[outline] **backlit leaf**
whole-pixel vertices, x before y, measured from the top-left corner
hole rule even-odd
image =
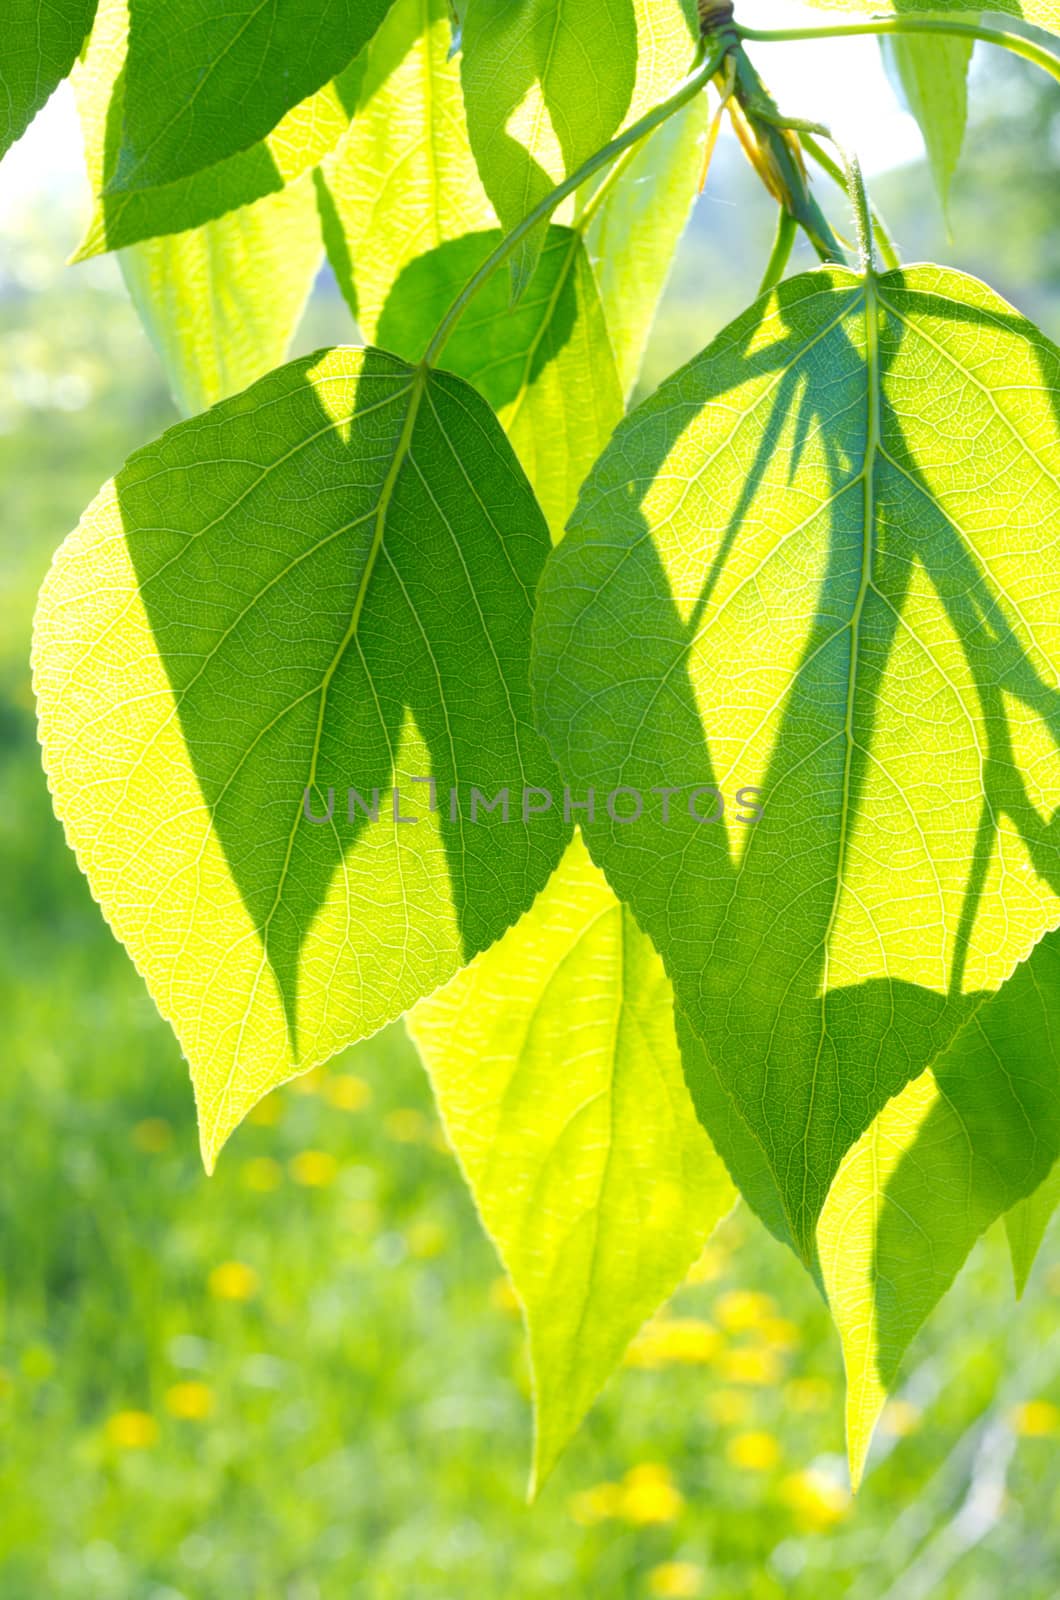
[[[96,0],[4,0],[4,11],[0,33],[0,157],[16,141],[71,68],[92,23]]]
[[[124,87],[123,69],[128,43],[128,0],[101,0],[86,60],[74,70],[79,110],[89,148],[88,163],[96,202],[95,211],[74,259],[79,260],[147,238],[187,231],[270,194],[277,193],[333,149],[348,127],[360,77],[360,60],[354,62],[343,74],[287,113],[266,139],[202,172],[173,183],[122,194],[105,193],[118,157]]]
[[[1060,1153],[1060,935],[1048,936],[998,993],[984,1003],[935,1064],[887,1105],[843,1161],[821,1215],[818,1231],[821,1273],[843,1345],[847,1377],[847,1430],[852,1476],[859,1481],[874,1428],[911,1339],[949,1287],[979,1235],[1019,1200],[1027,1206]]]
[[[1012,1259],[1015,1284],[1017,1295],[1022,1295],[1049,1224],[1060,1203],[1060,1160],[1036,1190],[1010,1209],[1005,1216],[1005,1225]]]
[[[283,360],[321,259],[322,247],[312,185],[309,177],[195,229],[143,241],[121,251],[119,259],[130,295],[161,359],[179,407],[191,414],[250,384]],[[83,129],[89,179],[96,191],[102,188],[115,86],[119,87],[126,12],[124,0],[104,0],[83,61],[72,76]],[[149,193],[132,198],[142,220],[156,197]]]
[[[534,1481],[542,1482],[642,1322],[673,1292],[736,1194],[697,1120],[685,1085],[673,1025],[672,994],[660,960],[576,838],[547,887],[523,919],[443,990],[416,1007],[408,1025],[426,1064],[449,1137],[490,1234],[519,1295],[527,1319],[535,1397]]]
[[[271,1088],[394,1018],[494,941],[528,906],[553,869],[571,832],[560,807],[523,821],[523,785],[556,790],[556,773],[529,721],[528,651],[532,598],[549,539],[545,523],[496,419],[468,384],[374,351],[339,349],[292,363],[133,455],[63,546],[39,600],[34,655],[42,746],[55,804],[93,890],[190,1060],[207,1164],[246,1111]],[[511,812],[481,808],[507,788]]]
[[[1060,356],[1044,336],[972,278],[926,266],[869,280],[835,269],[801,275],[755,305],[623,423],[584,488],[567,537],[548,560],[534,629],[538,717],[576,799],[595,791],[595,818],[581,821],[591,853],[661,952],[695,1045],[688,1062],[692,1092],[717,1147],[737,1146],[754,1176],[757,1209],[812,1262],[818,1215],[841,1160],[890,1098],[929,1067],[969,1016],[1060,919],[1060,610],[1050,564],[1060,538]],[[603,799],[622,786],[640,791],[645,813],[636,823],[613,821]]]
[[[231,0],[222,8],[207,0],[182,0],[178,8],[168,0],[130,0],[130,26],[120,145],[108,186],[111,192],[145,189],[175,182],[249,149],[271,132],[290,109],[318,91],[347,66],[378,29],[391,0]]]
[[[917,35],[882,37],[881,42],[885,60],[897,79],[905,99],[922,132],[932,173],[943,211],[947,210],[950,187],[962,149],[967,118],[967,78],[974,42],[963,38]]]

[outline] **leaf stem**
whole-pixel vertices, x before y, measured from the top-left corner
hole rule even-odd
[[[800,136],[803,147],[823,171],[839,187],[846,191],[848,186],[843,169],[818,142],[815,136],[804,130]],[[871,209],[873,233],[882,258],[888,269],[897,270],[901,265],[898,250],[891,232],[878,208],[873,202]]]
[[[1020,35],[1002,30],[971,23],[952,22],[943,18],[902,17],[879,18],[857,23],[845,23],[803,28],[759,30],[738,26],[740,39],[757,43],[791,42],[886,34],[937,34],[968,38],[996,45],[1026,59],[1060,81],[1060,56]]]
[[[778,221],[773,246],[758,291],[759,297],[769,292],[779,283],[787,266],[798,230],[797,218],[781,203],[778,210]]]
[[[731,37],[714,43],[713,48],[700,45],[692,72],[669,96],[589,158],[539,202],[500,242],[463,287],[442,318],[422,358],[422,365],[429,366],[436,362],[471,299],[531,231],[548,218],[559,204],[597,171],[615,160],[666,121],[705,88],[718,69],[732,43]]]

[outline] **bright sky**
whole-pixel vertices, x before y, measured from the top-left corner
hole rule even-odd
[[[758,67],[784,112],[827,122],[838,136],[858,153],[869,175],[917,159],[924,149],[914,119],[899,107],[881,64],[877,41],[866,38],[758,46],[753,50]],[[77,190],[83,185],[79,128],[68,83],[63,85],[0,166],[0,227],[35,194]],[[793,0],[743,0],[742,13],[760,28],[821,24],[828,14]]]

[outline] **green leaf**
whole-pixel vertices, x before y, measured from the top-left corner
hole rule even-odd
[[[1012,1260],[1017,1297],[1022,1295],[1049,1224],[1060,1202],[1060,1161],[1058,1161],[1038,1188],[1011,1208],[1005,1216],[1005,1224]]]
[[[755,1175],[755,1207],[811,1262],[818,1215],[841,1160],[889,1099],[928,1068],[968,1017],[1060,919],[1060,613],[1046,575],[1060,539],[1060,355],[1041,334],[974,279],[927,266],[869,281],[836,269],[801,275],[755,305],[621,424],[585,486],[568,535],[548,560],[534,629],[538,720],[577,799],[596,793],[595,819],[581,821],[591,853],[661,953],[698,1052],[688,1063],[693,1097],[721,1154],[737,1143]],[[640,790],[645,812],[635,825],[611,821],[603,798],[622,785]]]
[[[822,1278],[842,1340],[847,1376],[847,1436],[853,1481],[860,1481],[872,1433],[911,1339],[950,1286],[980,1233],[1045,1179],[1060,1150],[1060,935],[1045,939],[1000,991],[985,1002],[936,1063],[888,1104],[843,1161],[821,1215],[818,1234]]]
[[[252,383],[284,358],[320,262],[322,247],[312,185],[308,177],[199,228],[144,241],[123,250],[119,258],[129,293],[161,359],[179,408],[191,414]],[[83,61],[74,71],[73,82],[85,137],[86,163],[93,188],[100,189],[106,160],[106,129],[112,121],[113,91],[120,78],[126,11],[124,0],[104,0]],[[159,196],[147,194],[132,198],[142,222]]]
[[[982,0],[810,0],[811,4],[824,9],[859,13],[867,17],[892,14],[914,15],[926,13],[963,22],[977,22],[983,10],[1021,18],[1028,23],[1060,33],[1060,0],[991,0],[985,9]]]
[[[462,31],[462,73],[470,136],[482,179],[507,232],[562,179],[572,173],[617,131],[631,102],[636,75],[637,41],[633,0],[526,0],[513,6],[510,0],[468,0]],[[513,289],[518,295],[530,280],[543,242],[543,229],[525,239],[512,258]]]
[[[368,339],[375,339],[384,305],[401,272],[411,262],[464,235],[493,227],[497,219],[482,187],[467,140],[458,63],[449,59],[450,25],[446,0],[397,0],[386,21],[359,61],[363,72],[357,112],[345,141],[322,166],[318,187],[325,240],[336,275],[358,323]]]
[[[674,1031],[671,990],[658,957],[626,908],[619,905],[577,838],[532,909],[502,940],[412,1013],[408,1026],[427,1066],[448,1135],[480,1211],[523,1306],[528,1328],[535,1397],[534,1483],[542,1483],[641,1324],[672,1293],[736,1194],[697,1121],[683,1079]]]
[[[489,945],[526,909],[557,863],[571,832],[559,806],[523,822],[523,785],[555,790],[556,772],[529,720],[528,654],[532,599],[549,540],[544,521],[495,417],[468,384],[376,351],[341,349],[296,361],[133,455],[62,548],[38,603],[34,655],[41,739],[54,802],[97,898],[191,1062],[207,1165],[246,1111],[271,1088],[396,1017]],[[509,788],[510,817],[484,811],[471,786],[490,799]],[[347,793],[350,788],[381,803],[377,822]]]
[[[96,0],[4,0],[3,35],[0,41],[0,158],[20,136],[70,70],[92,23]]]
[[[517,307],[509,307],[505,277],[496,272],[481,290],[445,348],[445,365],[475,385],[496,411],[535,490],[555,540],[559,538],[582,483],[623,413],[623,399],[596,285],[579,232],[556,226],[550,229],[532,283]],[[443,312],[502,236],[496,230],[457,239],[413,261],[397,282],[378,324],[379,343],[415,362],[422,355]]]
[[[148,238],[186,231],[282,189],[334,148],[348,128],[360,78],[359,59],[333,82],[291,110],[264,140],[203,172],[160,187],[117,195],[105,192],[118,158],[124,88],[124,65],[128,40],[128,0],[102,0],[83,64],[74,68],[74,78],[86,147],[86,159],[97,204],[74,261]]]
[[[696,195],[702,164],[702,148],[710,116],[708,97],[701,95],[663,125],[632,153],[628,163],[602,196],[585,233],[618,366],[623,393],[628,397],[635,385],[659,300],[663,293],[675,253]]]
[[[636,119],[678,82],[691,65],[691,7],[671,0],[468,0],[462,28],[462,76],[470,138],[482,180],[506,232],[510,230],[561,180],[572,173],[624,125]],[[523,291],[530,279],[545,236],[543,227],[524,239],[512,259],[513,299]]]
[[[347,66],[376,31],[391,0],[234,0],[219,9],[208,0],[184,0],[178,22],[171,0],[130,0],[130,27],[120,146],[108,187],[111,192],[134,191],[173,183],[249,149],[271,132],[290,109],[319,90]]]
[[[921,129],[943,213],[947,213],[950,188],[963,146],[967,117],[967,78],[975,41],[947,36],[896,35],[881,38],[882,53]]]
[[[323,255],[314,190],[308,176],[286,189],[189,232],[143,242],[120,252],[121,270],[135,307],[159,355],[179,409],[189,416],[248,386],[284,360]]]

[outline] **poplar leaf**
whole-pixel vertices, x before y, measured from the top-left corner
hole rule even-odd
[[[308,177],[198,228],[145,240],[121,250],[119,260],[129,293],[162,362],[179,409],[190,415],[249,385],[284,359],[323,254],[312,184]],[[109,156],[107,141],[116,94],[120,102],[120,76],[126,17],[125,0],[104,0],[83,61],[74,69],[73,82],[83,129],[87,169],[93,189],[101,190]],[[148,194],[132,197],[143,219],[154,198]]]
[[[580,232],[555,225],[550,229],[531,284],[516,307],[509,306],[505,275],[498,271],[484,284],[444,350],[445,366],[474,384],[496,412],[535,490],[554,539],[559,539],[581,484],[622,416],[623,402],[615,362],[595,282]],[[411,263],[396,284],[379,323],[379,342],[412,360],[420,358],[443,312],[502,236],[495,230],[453,241]]]
[[[499,0],[468,0],[462,27],[462,77],[471,145],[485,186],[506,232],[628,122],[632,122],[677,84],[690,67],[692,52],[692,7],[673,0]],[[512,260],[513,299],[523,292],[531,277],[545,237],[543,225],[521,242]]]
[[[0,158],[20,136],[70,70],[92,23],[96,0],[5,0],[0,55]]]
[[[231,0],[222,8],[206,0],[183,0],[177,15],[170,0],[130,0],[130,24],[120,143],[108,188],[112,193],[154,188],[183,179],[245,151],[269,134],[292,107],[309,97],[349,65],[381,24],[391,0]]]
[[[1060,936],[1053,934],[1045,939],[1000,991],[983,1003],[933,1067],[909,1084],[879,1115],[843,1161],[821,1215],[818,1237],[822,1278],[842,1341],[847,1375],[847,1433],[852,1479],[860,1481],[873,1430],[912,1338],[950,1286],[977,1238],[1015,1203],[1030,1204],[1060,1153]],[[1031,1264],[1021,1238],[1017,1273]]]
[[[543,519],[502,431],[483,400],[464,382],[373,350],[339,349],[292,363],[133,455],[65,543],[41,592],[33,657],[43,755],[56,807],[95,895],[180,1040],[191,1067],[207,1166],[246,1111],[270,1089],[393,1019],[489,945],[526,909],[553,870],[571,833],[559,807],[523,821],[522,786],[556,790],[557,774],[529,720],[528,657],[532,599],[549,538]],[[489,802],[508,789],[511,812],[477,810],[472,785]]]
[[[365,336],[375,341],[384,305],[401,272],[411,262],[464,235],[494,227],[497,219],[480,181],[467,140],[458,62],[449,59],[450,25],[446,0],[396,0],[382,28],[358,61],[361,73],[356,114],[346,137],[319,170],[318,195],[329,259],[351,310]]]
[[[673,1021],[672,994],[659,958],[576,838],[532,909],[502,940],[412,1013],[408,1026],[426,1064],[446,1129],[484,1222],[520,1298],[527,1321],[535,1400],[534,1484],[539,1487],[643,1321],[674,1291],[736,1194],[699,1124],[683,1080]]]
[[[817,1219],[841,1160],[891,1097],[930,1066],[969,1017],[1060,920],[1060,606],[1048,576],[1060,536],[1060,355],[1040,332],[974,279],[929,266],[869,279],[831,268],[793,278],[749,310],[621,424],[586,484],[566,538],[548,559],[534,628],[537,718],[576,797],[597,796],[595,817],[582,823],[590,851],[662,955],[691,1035],[690,1088],[714,1141],[738,1143],[775,1230],[812,1263]],[[616,823],[600,802],[620,786],[640,791],[646,810],[636,826]]]
[[[944,215],[948,210],[950,186],[961,154],[967,119],[967,78],[975,41],[955,37],[916,35],[881,37],[882,52],[922,133],[934,182]]]
[[[1049,1174],[1034,1191],[1015,1205],[1005,1214],[1005,1225],[1012,1261],[1014,1279],[1017,1296],[1022,1296],[1049,1224],[1060,1202],[1060,1161],[1057,1161]]]
[[[117,195],[106,191],[117,161],[125,82],[124,67],[128,43],[128,0],[101,0],[85,59],[74,68],[74,81],[85,140],[90,177],[96,199],[94,212],[73,260],[78,261],[149,238],[187,231],[266,196],[280,192],[333,149],[348,128],[360,77],[359,59],[332,82],[289,111],[267,137],[247,149],[197,174],[160,186]]]

